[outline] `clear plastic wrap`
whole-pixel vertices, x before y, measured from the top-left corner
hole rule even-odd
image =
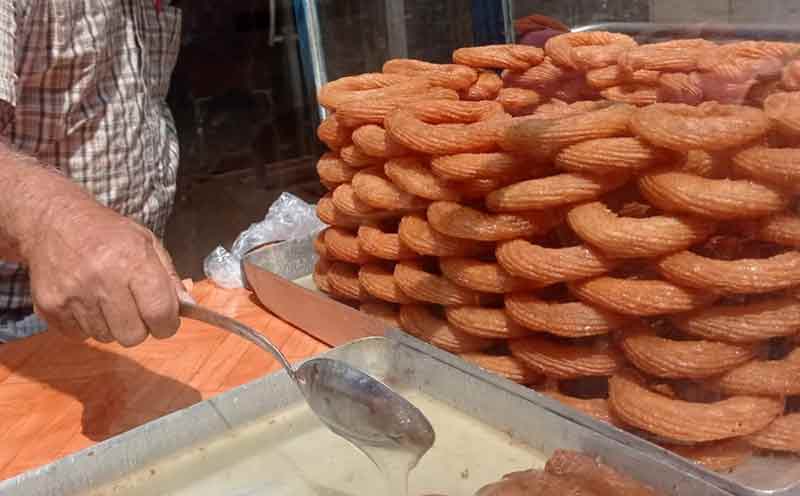
[[[227,288],[244,288],[244,277],[241,266],[241,259],[253,249],[266,244],[309,237],[322,230],[326,226],[317,218],[314,205],[307,203],[293,194],[284,192],[270,207],[263,221],[253,224],[236,238],[230,251],[221,246],[217,247],[204,259],[204,274],[218,285]]]

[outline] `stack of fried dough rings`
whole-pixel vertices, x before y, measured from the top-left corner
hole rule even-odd
[[[330,150],[318,162],[318,173],[329,192],[318,204],[318,216],[330,227],[318,237],[315,281],[320,289],[468,361],[557,399],[572,408],[638,434],[714,470],[730,470],[760,451],[788,455],[800,452],[800,418],[795,399],[800,393],[800,219],[794,210],[800,186],[800,44],[752,41],[719,44],[704,40],[679,40],[642,46],[622,33],[567,33],[549,40],[545,48],[504,44],[455,50],[452,65],[391,59],[380,72],[341,78],[322,87],[318,101],[331,112],[317,133]]]

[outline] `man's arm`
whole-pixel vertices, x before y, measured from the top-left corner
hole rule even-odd
[[[7,145],[0,143],[0,259],[8,261],[22,262],[25,245],[33,244],[34,229],[45,210],[52,207],[70,197],[77,201],[84,201],[90,198],[76,185],[61,175],[54,169],[46,167],[34,159],[12,151]]]
[[[33,297],[36,310],[47,322],[49,327],[68,334],[80,333],[106,342],[116,340],[127,346],[137,345],[150,334],[159,338],[171,336],[178,328],[178,293],[183,289],[168,255],[154,235],[142,226],[99,204],[78,186],[55,171],[42,166],[35,159],[21,155],[0,144],[0,258],[22,261],[30,268]]]

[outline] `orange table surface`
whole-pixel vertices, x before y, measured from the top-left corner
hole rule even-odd
[[[239,337],[195,321],[183,320],[178,334],[169,340],[160,341],[151,339],[134,348],[126,349],[118,345],[72,342],[55,333],[46,333],[29,339],[0,346],[0,481],[85,448],[162,416],[193,404],[277,370],[280,366],[272,357]],[[327,351],[328,346],[273,316],[260,306],[249,291],[220,289],[206,280],[194,285],[192,293],[198,303],[242,321],[265,335],[282,350],[292,362]]]

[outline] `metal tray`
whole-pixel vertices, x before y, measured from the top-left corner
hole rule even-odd
[[[303,264],[297,258],[315,259],[312,241],[309,239],[295,242],[285,248],[279,244],[255,251],[245,259],[245,272],[261,302],[270,310],[285,320],[325,341],[335,340],[339,322],[359,320],[366,318],[373,321],[373,325],[365,324],[358,328],[360,336],[380,334],[380,329],[387,330],[384,324],[367,317],[350,307],[332,300],[322,293],[314,290],[309,274],[303,275],[298,271],[286,269],[287,264],[273,263],[278,260],[291,258],[293,268]],[[639,437],[584,415],[528,390],[537,397],[536,402],[543,405],[560,415],[621,443],[630,446],[651,457],[667,460],[686,473],[707,480],[733,494],[745,496],[784,496],[800,494],[800,459],[793,456],[755,456],[729,474],[719,474],[708,471],[662,448]],[[291,257],[276,255],[285,249],[291,250]],[[322,308],[326,309],[321,312],[307,312],[307,308]],[[281,279],[281,284],[277,286],[272,279]],[[452,361],[461,361],[458,357],[452,355]],[[284,280],[284,276],[291,276],[292,281]],[[264,253],[271,250],[271,255]]]
[[[308,410],[286,372],[279,372],[155,421],[83,451],[0,484],[0,494],[7,496],[72,496],[147,495],[172,496],[213,494],[217,496],[330,494],[342,496],[383,492],[367,490],[361,484],[381,484],[376,470],[364,456],[323,428]],[[437,443],[410,477],[411,494],[434,492],[456,495],[472,495],[477,488],[509,471],[539,466],[557,448],[573,449],[601,456],[605,461],[672,496],[707,496],[730,495],[697,475],[685,473],[674,460],[640,450],[570,420],[558,406],[533,391],[495,377],[397,331],[386,338],[368,338],[339,347],[325,354],[351,363],[402,392],[430,416],[437,432]]]

